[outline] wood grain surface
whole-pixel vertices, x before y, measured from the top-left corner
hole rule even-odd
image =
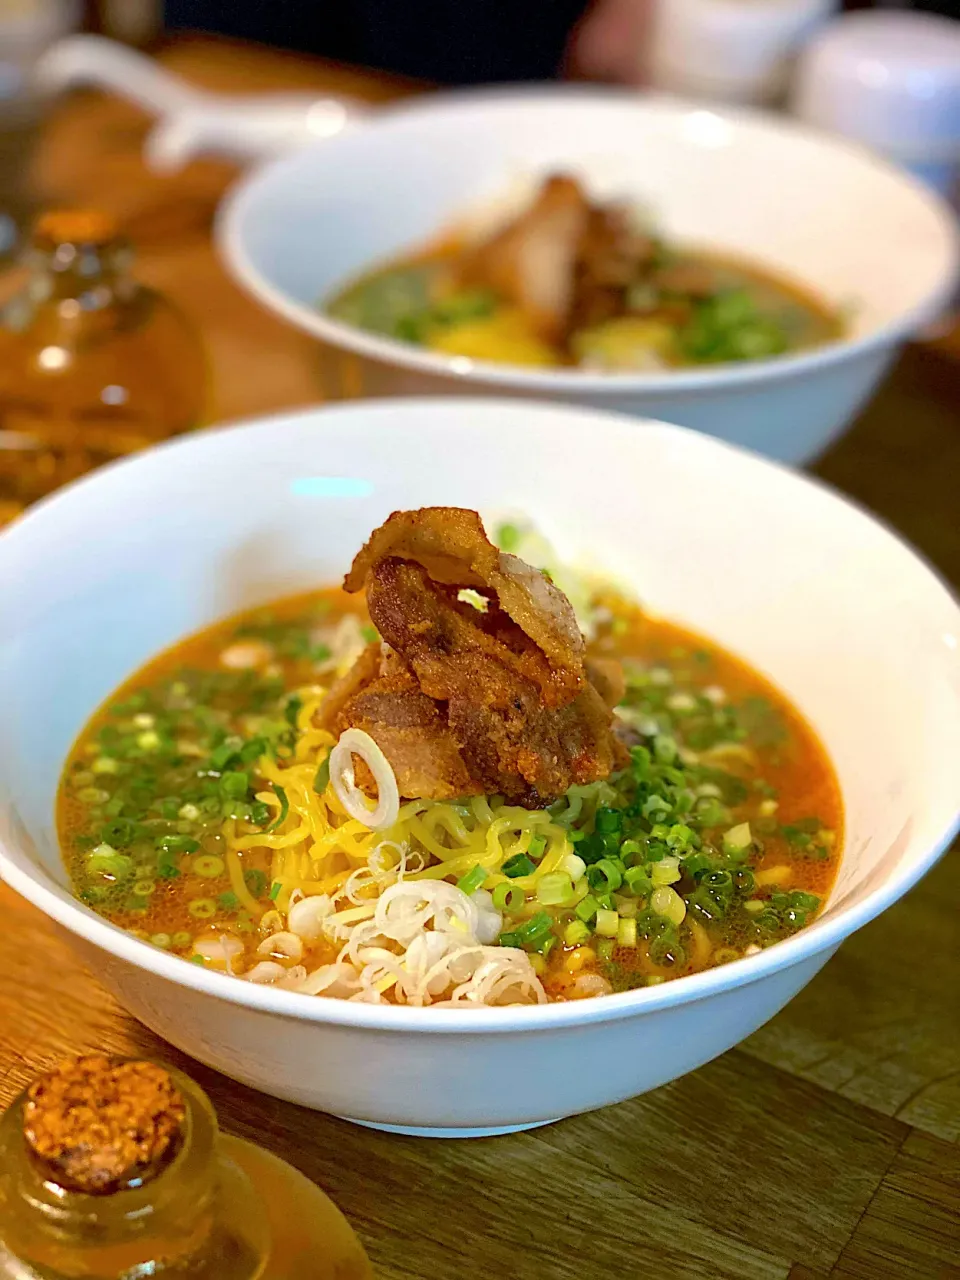
[[[226,1128],[264,1143],[323,1184],[357,1226],[382,1280],[593,1280],[625,1276],[655,1280],[938,1280],[960,1276],[960,929],[960,856],[955,850],[907,898],[855,936],[787,1009],[740,1047],[679,1081],[630,1102],[527,1134],[470,1142],[433,1142],[382,1135],[258,1095],[178,1055],[128,1016],[73,956],[65,936],[31,907],[0,885],[0,1106],[65,1053],[96,1049],[164,1058],[188,1069],[211,1094]],[[210,418],[234,417],[314,401],[324,393],[315,344],[257,308],[226,278],[208,236],[216,202],[235,171],[217,162],[197,162],[173,179],[148,175],[138,157],[147,124],[135,109],[94,94],[77,94],[52,118],[37,160],[34,181],[45,202],[92,202],[120,213],[139,246],[140,275],[179,301],[203,332],[213,370]],[[960,581],[960,522],[956,495],[960,469],[960,343],[949,337],[909,352],[850,435],[823,460],[818,471],[896,524],[952,581]],[[164,61],[198,83],[221,89],[336,88],[378,102],[411,90],[396,81],[252,48],[191,39],[165,50]]]

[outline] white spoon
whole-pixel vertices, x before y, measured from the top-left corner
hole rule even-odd
[[[199,154],[214,154],[245,162],[265,159],[339,133],[362,122],[368,108],[356,100],[330,95],[318,96],[307,93],[224,95],[196,89],[160,67],[155,61],[118,43],[99,36],[77,35],[55,43],[38,61],[35,74],[40,88],[49,93],[80,84],[95,85],[130,100],[160,119],[146,142],[145,157],[153,169],[171,173]]]

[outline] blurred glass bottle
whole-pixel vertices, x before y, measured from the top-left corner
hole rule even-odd
[[[78,0],[0,0],[0,262],[16,250],[21,230],[32,218],[32,201],[29,185],[29,167],[41,117],[42,105],[33,85],[33,69],[37,60],[49,45],[76,29],[82,16]]]
[[[37,224],[25,263],[27,275],[21,288],[0,314],[0,525],[35,499],[101,464],[136,451],[198,424],[203,408],[205,372],[199,337],[172,303],[136,281],[130,273],[132,254],[110,218],[97,212],[67,211],[46,213]]]
[[[0,1119],[0,1280],[125,1280],[149,1276],[164,1280],[373,1280],[369,1262],[349,1224],[321,1190],[291,1166],[250,1143],[220,1133],[207,1096],[186,1076],[151,1063],[96,1056],[69,1060],[37,1079]]]

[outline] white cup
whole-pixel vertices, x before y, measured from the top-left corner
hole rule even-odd
[[[799,60],[792,102],[794,113],[813,125],[857,139],[906,167],[945,194],[954,186],[960,161],[960,21],[919,13],[867,12],[851,14],[831,25],[812,41]]]

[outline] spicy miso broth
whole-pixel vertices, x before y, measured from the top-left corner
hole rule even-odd
[[[756,264],[673,243],[644,226],[629,206],[592,204],[573,178],[548,178],[529,208],[483,242],[448,237],[439,248],[400,259],[368,272],[322,303],[331,316],[346,323],[440,353],[518,365],[580,368],[594,372],[626,373],[764,359],[820,345],[841,336],[841,318],[809,290]]]
[[[556,796],[469,794],[437,799],[405,793],[430,790],[439,757],[426,754],[411,708],[424,715],[423,697],[397,663],[374,674],[348,730],[377,740],[400,789],[389,827],[366,826],[372,786],[356,805],[330,777],[338,731],[325,710],[331,689],[360,688],[360,664],[392,660],[359,595],[332,588],[245,613],[190,637],[134,674],[85,727],[67,763],[59,795],[58,822],[64,856],[78,897],[115,924],[195,964],[309,993],[391,1003],[529,1003],[577,998],[663,982],[754,954],[801,929],[819,913],[836,875],[844,833],[836,774],[811,726],[769,681],[714,643],[660,619],[601,586],[589,593],[586,671],[612,709],[613,755],[607,776],[566,786]],[[460,628],[473,626],[474,599],[453,601],[446,587],[441,599]],[[505,621],[477,619],[484,636],[504,634]],[[352,764],[362,785],[368,760],[376,778],[377,759],[361,755]],[[501,543],[517,546],[516,530],[501,530]]]

